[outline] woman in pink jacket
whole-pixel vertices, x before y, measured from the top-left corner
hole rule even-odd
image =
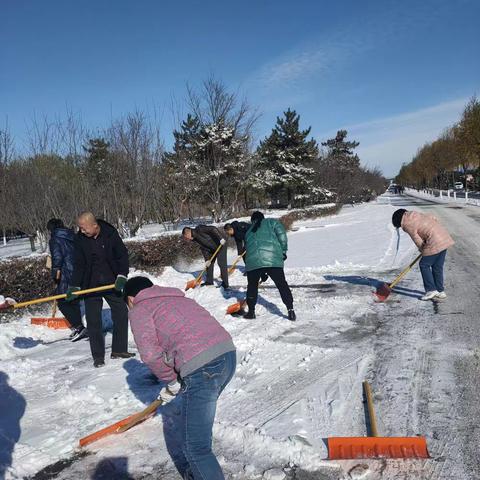
[[[446,296],[444,289],[443,270],[447,249],[455,243],[447,231],[438,221],[434,216],[424,214],[414,211],[408,211],[404,209],[397,209],[392,216],[392,223],[397,228],[402,228],[412,239],[423,256],[419,264],[426,294],[421,297],[422,300],[444,299]]]
[[[181,435],[180,445],[173,445],[166,439],[168,450],[182,478],[197,480],[223,480],[224,476],[220,466],[212,450],[212,431],[215,415],[217,399],[234,374],[236,363],[236,351],[231,337],[228,333],[208,311],[191,299],[185,297],[184,292],[176,288],[155,286],[148,278],[139,276],[127,280],[124,292],[129,308],[130,325],[142,360],[158,378],[167,383],[160,391],[159,398],[165,403],[171,402],[178,393],[181,404],[181,412],[174,427]]]

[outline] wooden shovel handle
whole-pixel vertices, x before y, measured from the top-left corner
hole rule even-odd
[[[405,269],[401,272],[389,286],[391,288],[392,288],[399,283],[402,278],[409,272],[418,261],[422,258],[423,254],[421,252]]]
[[[378,432],[376,420],[373,403],[373,398],[370,386],[368,382],[364,380],[363,385],[367,406],[370,424],[371,436],[378,437]]]
[[[28,306],[47,302],[54,301],[66,298],[67,294],[61,294],[57,295],[33,300],[17,303],[11,306],[15,309],[22,308]],[[115,284],[112,284],[104,286],[98,287],[73,292],[73,295],[79,296],[91,293],[103,291],[112,290],[115,286]]]

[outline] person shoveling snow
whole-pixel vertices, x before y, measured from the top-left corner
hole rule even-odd
[[[446,296],[444,289],[443,269],[447,251],[455,243],[449,233],[438,221],[435,216],[423,214],[415,211],[408,211],[404,209],[398,209],[393,213],[392,222],[395,228],[402,228],[412,239],[422,254],[422,258],[419,264],[426,294],[421,297],[422,300],[444,299]]]

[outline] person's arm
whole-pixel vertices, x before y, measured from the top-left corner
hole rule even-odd
[[[132,321],[130,322],[136,345],[137,345],[142,361],[147,365],[157,378],[166,382],[170,382],[177,379],[177,374],[173,368],[165,362],[165,354],[158,337],[153,317],[149,316],[141,319],[141,328],[137,327],[138,322]]]
[[[116,264],[118,268],[118,274],[127,277],[129,272],[129,266],[128,251],[125,245],[119,235],[116,229],[113,234],[113,249],[114,259]]]
[[[62,264],[63,266],[63,256],[61,248],[59,243],[53,236],[49,242],[49,246],[50,250],[52,263],[51,270],[51,275],[53,280],[56,281],[60,279]]]
[[[412,240],[421,252],[424,244],[424,240],[419,236],[417,228],[411,228],[406,227],[404,230],[411,238]]]
[[[286,253],[288,249],[288,241],[286,231],[283,225],[280,221],[276,220],[275,219],[274,226],[274,231],[277,238],[280,244],[284,254],[286,254]]]

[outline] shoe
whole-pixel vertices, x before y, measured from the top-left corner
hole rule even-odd
[[[222,289],[223,287],[224,291],[229,291],[230,289],[230,288],[227,284],[227,286],[223,283],[222,282],[221,287]]]
[[[293,309],[289,309],[288,312],[288,319],[291,321],[296,321],[296,315],[294,310]]]
[[[201,287],[208,286],[212,286],[213,284],[213,282],[204,282],[200,284]]]
[[[439,292],[435,290],[433,291],[429,291],[424,294],[420,299],[423,301],[426,301],[431,300],[436,297],[439,293]]]
[[[248,319],[254,319],[256,318],[255,311],[251,310],[253,311],[249,311],[243,315],[243,318]]]
[[[438,299],[443,299],[447,298],[447,296],[445,292],[443,291],[438,293],[436,293],[438,294],[434,297]]]
[[[96,368],[100,368],[105,366],[105,362],[104,359],[96,358],[98,359],[94,359],[94,367]]]
[[[123,358],[123,359],[135,357],[136,355],[136,353],[126,352],[122,352],[116,353],[112,352],[110,358],[113,359]]]
[[[263,273],[265,274],[262,274],[260,279],[259,284],[261,284],[267,281],[269,277],[267,273]]]
[[[70,337],[71,342],[75,342],[87,337],[88,337],[88,332],[87,328],[83,327],[80,327],[76,328]]]

